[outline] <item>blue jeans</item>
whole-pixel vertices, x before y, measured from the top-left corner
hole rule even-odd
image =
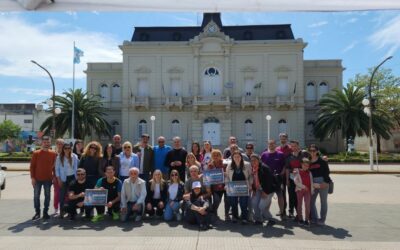
[[[229,202],[232,208],[232,212],[233,218],[239,219],[238,218],[238,204],[240,205],[241,213],[241,219],[243,220],[247,220],[248,218],[248,204],[249,196],[243,196],[237,197],[239,196],[235,196],[233,197],[229,197]]]
[[[121,211],[121,215],[120,219],[122,222],[126,222],[132,214],[134,217],[138,216],[142,216],[142,215],[144,211],[144,205],[142,204],[137,204],[140,205],[139,211],[137,211],[133,210],[133,206],[137,203],[135,202],[127,202],[127,211],[126,213],[122,213]]]
[[[50,201],[50,196],[51,190],[52,180],[48,180],[50,181],[36,181],[36,183],[34,187],[34,206],[36,213],[40,213],[40,196],[42,187],[43,185],[45,198],[44,201],[44,207],[43,211],[44,213],[48,213]]]
[[[321,208],[320,211],[320,220],[321,222],[325,222],[327,214],[328,206],[328,188],[324,188],[326,189],[314,189],[314,192],[311,197],[311,220],[315,223],[318,219],[318,214],[316,206],[316,201],[318,194],[320,197]],[[323,177],[317,177],[313,178],[313,183],[322,183],[324,182]]]
[[[252,208],[254,215],[253,219],[259,222],[263,222],[265,218],[266,219],[269,220],[273,218],[272,214],[270,213],[270,209],[272,198],[274,194],[275,193],[271,193],[266,196],[268,197],[262,197],[262,191],[260,190],[256,190],[254,195],[251,199]]]
[[[60,190],[59,200],[60,204],[60,211],[65,211],[65,198],[67,194],[68,189],[71,182],[75,180],[75,176],[73,175],[66,177],[66,181],[62,183],[64,184]]]
[[[180,210],[180,202],[178,201],[168,201],[165,206],[164,219],[164,220],[169,221],[171,221],[176,215],[176,214],[180,213],[179,208]],[[173,203],[172,206],[172,208],[170,204],[171,202]]]

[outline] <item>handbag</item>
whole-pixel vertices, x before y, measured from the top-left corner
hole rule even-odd
[[[334,191],[334,183],[333,181],[329,182],[328,193],[328,194],[332,194]]]

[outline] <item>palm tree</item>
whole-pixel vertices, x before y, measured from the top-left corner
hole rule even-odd
[[[315,137],[322,140],[333,135],[339,131],[341,131],[342,137],[348,141],[350,137],[361,136],[364,134],[368,135],[368,131],[369,127],[368,122],[368,116],[364,113],[363,108],[362,101],[365,97],[365,93],[361,87],[357,87],[353,85],[350,85],[342,90],[335,89],[331,92],[324,95],[319,103],[320,109],[318,112],[318,117],[313,130]],[[390,129],[394,126],[386,111],[381,109],[373,111],[372,119],[373,123],[372,128],[375,133],[386,139],[390,138],[391,134]]]
[[[55,106],[61,108],[61,113],[57,115],[55,119],[56,127],[56,137],[61,137],[68,131],[70,135],[73,127],[71,126],[72,120],[72,101],[74,95],[75,103],[75,123],[74,134],[76,138],[84,139],[85,137],[93,134],[110,136],[111,125],[103,118],[106,114],[101,102],[99,96],[91,95],[81,89],[76,89],[74,92],[71,88],[69,91],[63,92],[63,96],[55,96]],[[39,128],[46,133],[49,133],[52,125],[52,117],[48,117]]]

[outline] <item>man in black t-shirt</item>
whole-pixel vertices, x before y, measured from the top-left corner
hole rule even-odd
[[[97,182],[95,188],[98,189],[104,189],[108,190],[107,195],[107,202],[108,214],[112,216],[113,220],[119,220],[120,203],[122,184],[119,179],[115,177],[115,170],[113,166],[106,166],[105,173],[106,177],[100,178]],[[93,217],[92,222],[97,222],[104,219],[105,206],[96,206],[97,215]]]
[[[185,180],[186,160],[187,154],[188,154],[186,150],[182,148],[181,142],[181,138],[179,137],[174,137],[173,140],[173,149],[167,153],[165,160],[165,164],[164,165],[169,167],[169,173],[171,173],[171,171],[175,169],[178,171],[180,178],[181,182]]]
[[[90,218],[91,214],[91,207],[85,207],[84,204],[85,190],[88,189],[92,188],[88,182],[86,180],[86,172],[84,169],[81,168],[77,169],[77,180],[71,182],[69,189],[68,197],[69,199],[68,205],[69,205],[68,209],[70,218],[73,221],[76,215],[76,208],[84,209],[85,211],[85,216],[86,218]]]

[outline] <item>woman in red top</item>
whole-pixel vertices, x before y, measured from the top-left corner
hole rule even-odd
[[[307,158],[302,158],[301,163],[301,169],[295,170],[295,175],[294,182],[296,186],[297,204],[297,213],[299,221],[299,224],[303,224],[306,226],[310,226],[310,207],[311,195],[313,192],[313,188],[312,175],[310,171],[309,172],[310,160]],[[305,219],[303,222],[302,205],[304,199],[305,213]]]
[[[225,218],[229,218],[228,214],[229,212],[229,207],[224,187],[226,185],[222,184],[213,184],[215,185],[211,185],[213,203],[212,204],[212,210],[216,217],[218,216],[217,214],[218,208],[222,200],[222,196],[224,196],[225,210]],[[208,170],[217,169],[223,169],[225,175],[225,172],[226,166],[224,166],[222,153],[219,149],[215,149],[211,151],[211,160],[208,165]]]

